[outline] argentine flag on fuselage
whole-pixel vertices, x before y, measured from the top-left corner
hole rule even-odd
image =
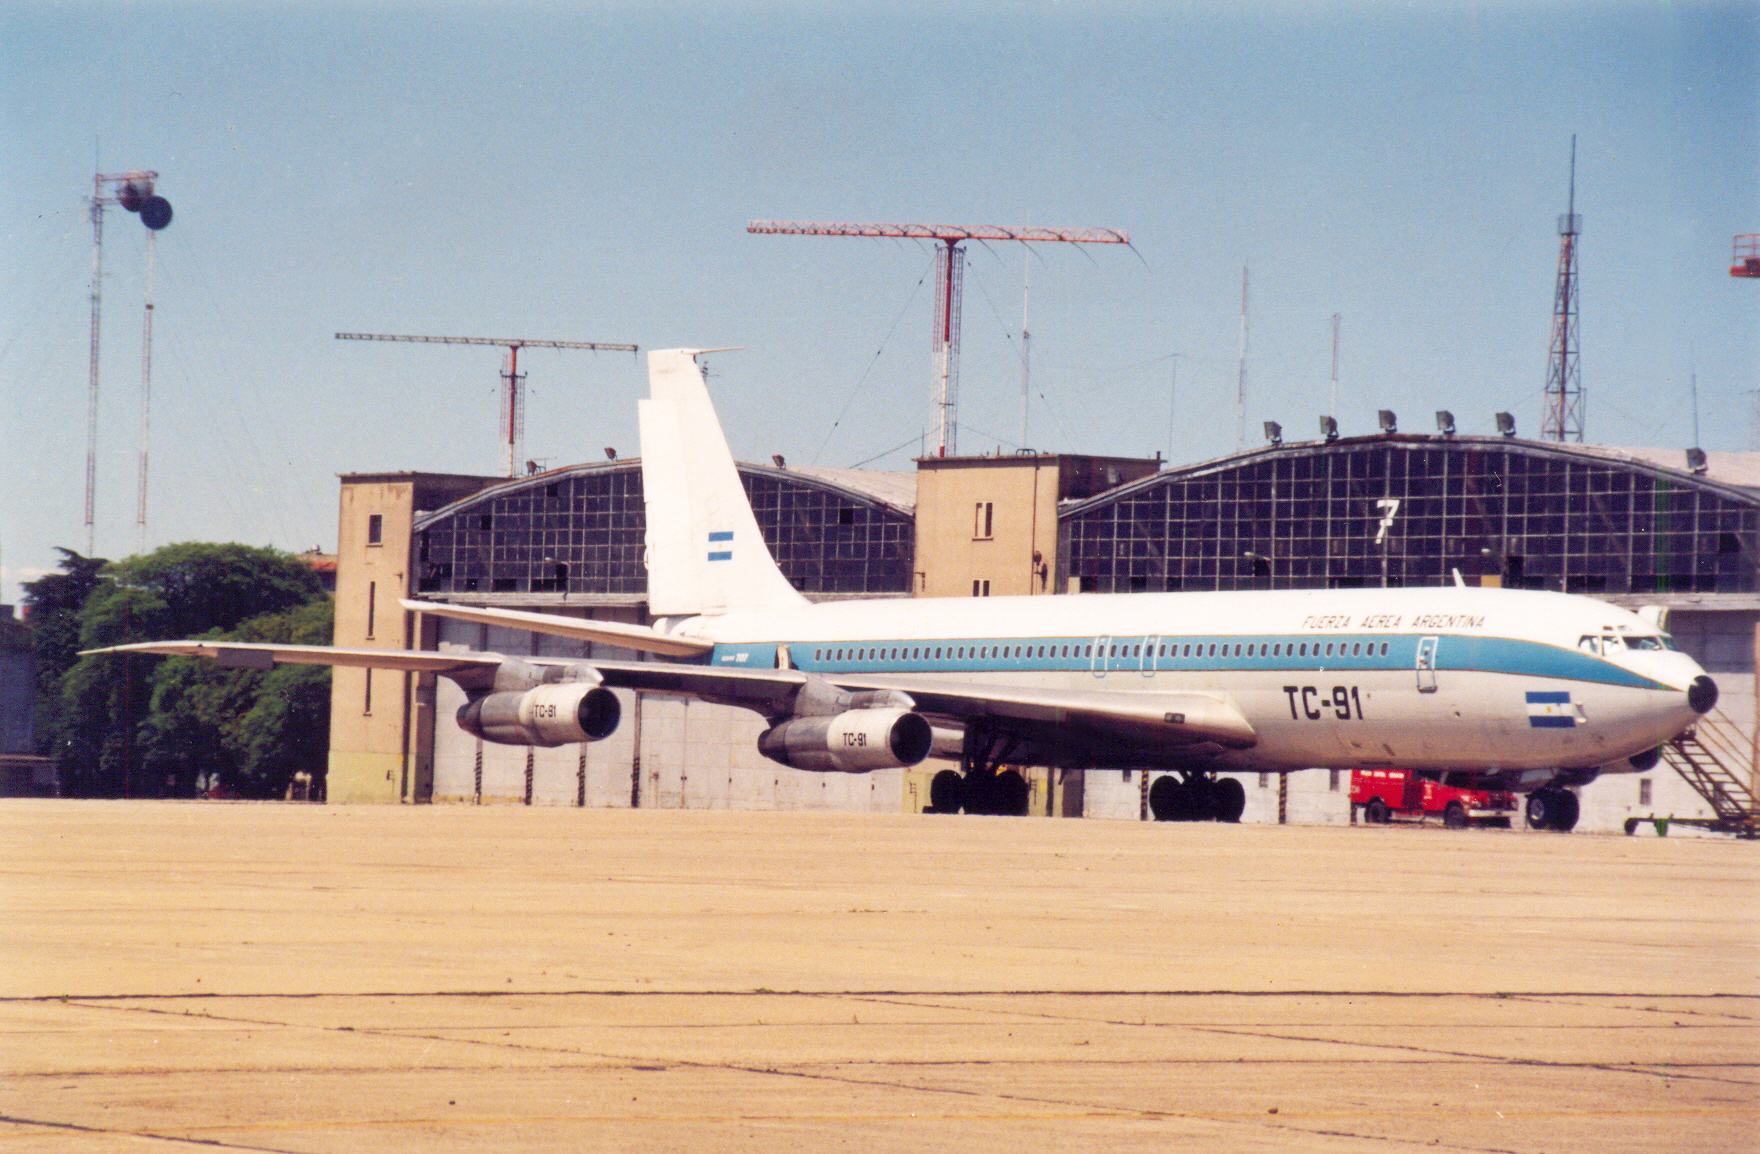
[[[1572,728],[1577,723],[1569,691],[1528,691],[1526,697],[1530,728]]]

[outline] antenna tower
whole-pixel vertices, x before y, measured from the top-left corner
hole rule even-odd
[[[502,401],[499,425],[502,435],[504,472],[510,478],[518,475],[518,458],[524,431],[524,410],[521,386],[525,378],[517,368],[518,350],[524,347],[639,352],[635,344],[469,337],[347,333],[334,333],[335,339],[497,346],[508,349],[502,372]]]
[[[968,240],[1129,244],[1128,236],[1123,230],[1018,228],[984,225],[963,226],[945,225],[793,222],[787,221],[750,221],[747,233],[762,234],[901,238],[933,240],[941,246],[937,251],[937,312],[931,347],[935,361],[934,422],[935,455],[943,457],[956,453],[959,339],[965,254],[961,245]]]
[[[1237,392],[1237,450],[1245,450],[1245,411],[1247,392],[1248,306],[1248,267],[1243,265],[1241,300],[1240,341]]]
[[[1341,314],[1335,313],[1331,317],[1332,331],[1332,348],[1331,375],[1329,392],[1328,415],[1336,419],[1337,415],[1338,371],[1340,328]]]
[[[1028,325],[1028,297],[1030,289],[1030,269],[1031,253],[1026,256],[1023,286],[1023,319],[1021,333],[1021,407],[1019,447],[1025,448],[1029,443],[1030,352],[1031,334]]]
[[[93,266],[90,300],[91,311],[84,520],[87,557],[95,553],[95,494],[97,425],[100,378],[100,352],[103,220],[104,205],[119,204],[126,210],[139,215],[148,232],[143,359],[142,424],[140,455],[140,487],[138,509],[142,548],[145,540],[147,421],[150,390],[153,234],[169,225],[174,212],[168,201],[154,194],[155,170],[135,170],[114,174],[94,174],[94,193],[88,202],[93,229]]]
[[[1583,442],[1583,398],[1578,357],[1578,302],[1577,239],[1581,230],[1581,218],[1574,210],[1576,137],[1572,136],[1570,189],[1567,213],[1559,218],[1558,227],[1561,243],[1554,302],[1551,343],[1542,430],[1542,440]]]

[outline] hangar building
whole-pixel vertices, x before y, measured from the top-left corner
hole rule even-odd
[[[1265,447],[1175,469],[1154,460],[1047,454],[922,459],[914,474],[741,463],[739,469],[761,529],[786,576],[811,599],[1440,584],[1453,582],[1568,591],[1665,611],[1669,630],[1718,680],[1724,699],[1705,727],[1721,727],[1723,746],[1744,751],[1737,785],[1751,790],[1756,627],[1760,614],[1760,454],[1607,448],[1495,437],[1392,434]],[[402,612],[403,596],[645,622],[644,517],[639,461],[588,463],[515,479],[405,473],[344,476],[339,531],[337,645],[464,646],[519,653],[638,658],[628,651]],[[449,721],[463,697],[446,679],[339,668],[334,676],[330,800],[766,808],[923,808],[929,774],[921,769],[847,777],[796,772],[763,759],[754,746],[763,722],[748,712],[668,698],[625,699],[625,725],[608,741],[548,751],[479,743]],[[1583,828],[1610,828],[1645,815],[1708,816],[1711,808],[1665,763],[1646,775],[1606,778],[1583,789]],[[1146,783],[1113,772],[1031,777],[1029,812],[1139,817]],[[1337,774],[1290,774],[1280,805],[1248,774],[1249,820],[1283,811],[1293,820],[1350,821]]]

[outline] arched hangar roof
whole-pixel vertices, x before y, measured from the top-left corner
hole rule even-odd
[[[1760,470],[1750,454],[1712,454],[1706,473],[1690,472],[1680,450],[1627,450],[1496,437],[1390,435],[1272,446],[1159,473],[1060,509],[1060,561],[1072,589],[1117,590],[1355,586],[1444,583],[1458,570],[1468,582],[1601,594],[1756,592],[1760,518]]]
[[[639,458],[574,465],[503,482],[416,518],[417,590],[434,595],[455,595],[475,601],[635,603],[645,597],[645,511]],[[903,489],[892,474],[864,475],[852,470],[802,469],[740,463],[737,467],[764,538],[785,574],[804,593],[823,596],[909,593],[913,547],[912,492]]]

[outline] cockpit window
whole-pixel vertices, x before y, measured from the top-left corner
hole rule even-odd
[[[1629,636],[1625,639],[1628,647],[1637,650],[1661,650],[1673,647],[1661,636]]]

